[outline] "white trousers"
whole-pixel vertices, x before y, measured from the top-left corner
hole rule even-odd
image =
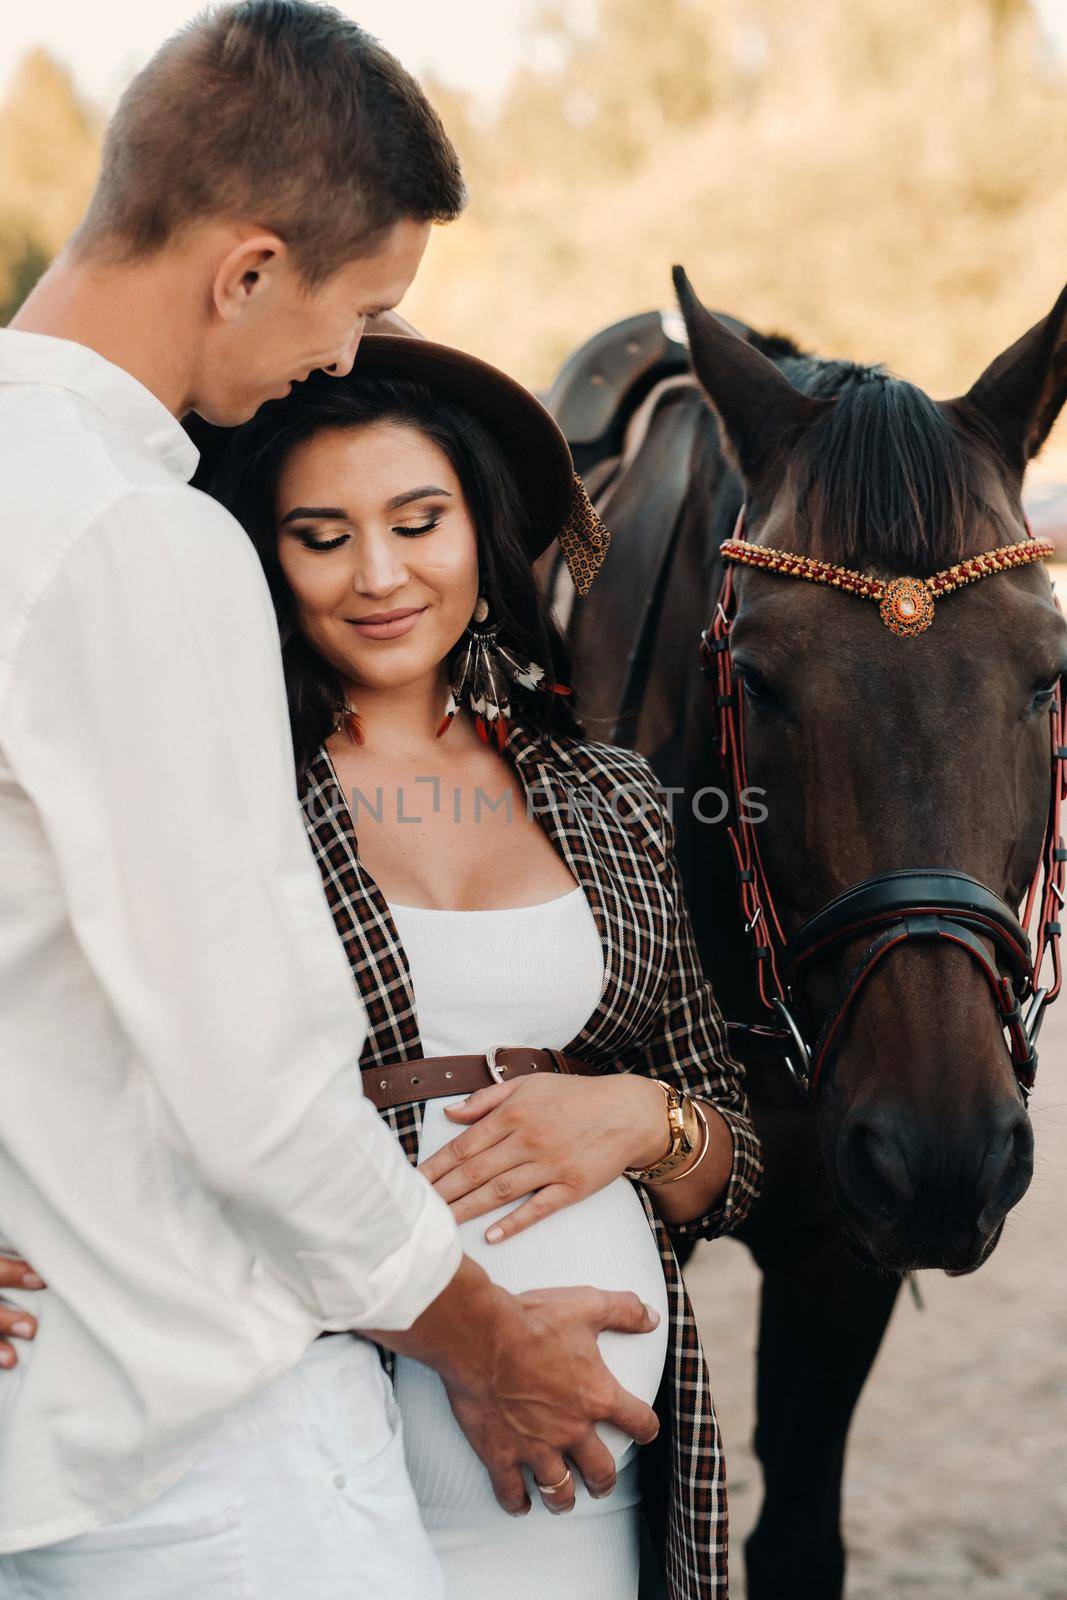
[[[337,1335],[316,1340],[296,1366],[234,1412],[221,1436],[197,1466],[147,1506],[109,1524],[56,1544],[0,1557],[0,1600],[321,1600],[444,1600],[443,1580],[420,1518],[404,1459],[400,1415],[374,1347],[356,1337]]]

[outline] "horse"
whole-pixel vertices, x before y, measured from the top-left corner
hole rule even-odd
[[[649,317],[633,319],[568,363],[548,400],[594,490],[613,539],[602,571],[585,600],[566,594],[561,564],[542,567],[570,643],[587,731],[644,752],[672,801],[679,864],[702,961],[730,1027],[765,1153],[765,1190],[739,1234],[761,1270],[755,1443],[765,1494],[745,1551],[749,1600],[839,1600],[846,1570],[839,1518],[848,1426],[905,1275],[923,1267],[969,1273],[987,1259],[1032,1175],[1033,1136],[1025,1104],[1043,1002],[1024,928],[1044,858],[1038,965],[1051,948],[1059,988],[1056,912],[1067,854],[1057,833],[1066,742],[1061,681],[1067,666],[1067,631],[1045,568],[1031,560],[1020,496],[1026,464],[1043,444],[1067,394],[1067,289],[1050,314],[995,360],[964,396],[941,403],[880,367],[824,358],[706,309],[680,268],[674,276],[685,327],[645,360]],[[650,392],[622,445],[627,370]],[[896,626],[869,599],[898,580]],[[1023,544],[1018,567],[989,553]],[[947,568],[958,578],[930,599]]]

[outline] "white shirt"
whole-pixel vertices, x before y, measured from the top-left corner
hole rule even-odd
[[[417,1173],[362,1092],[358,1062],[367,1022],[323,893],[297,800],[277,631],[264,575],[247,535],[222,508],[187,486],[198,456],[177,421],[137,380],[87,348],[47,336],[0,330],[0,1232],[47,1280],[47,1292],[9,1297],[40,1315],[40,1331],[13,1373],[0,1373],[0,1551],[63,1539],[151,1500],[207,1450],[229,1411],[294,1362],[321,1329],[408,1326],[455,1274],[462,1254],[450,1212]]]

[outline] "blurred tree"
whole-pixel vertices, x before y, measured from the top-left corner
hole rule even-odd
[[[560,2],[539,15],[519,72],[496,114],[455,128],[471,177],[473,205],[460,227],[443,231],[410,296],[412,316],[426,330],[478,350],[541,386],[577,341],[613,318],[670,301],[669,265],[682,258],[709,299],[758,323],[781,326],[815,348],[889,363],[943,392],[967,382],[1004,339],[1047,309],[1067,269],[1067,80],[1051,56],[1041,62],[1031,0],[831,0],[811,8],[780,0],[603,0],[587,11]]]
[[[78,220],[91,191],[98,165],[101,119],[79,98],[69,71],[43,49],[30,50],[19,66],[0,105],[0,301],[6,305],[5,320],[22,300],[45,265],[60,248]]]
[[[505,112],[501,130],[504,136],[534,113],[536,104],[570,135],[577,135],[582,156],[601,172],[632,172],[640,165],[647,151],[665,131],[690,125],[711,113],[717,90],[717,54],[715,49],[714,0],[658,0],[654,8],[643,0],[599,0],[591,26],[583,26],[571,7],[556,3],[545,5],[532,24],[531,52],[559,63],[554,69],[529,74]]]
[[[0,326],[6,325],[48,266],[50,258],[37,241],[24,235],[18,240],[7,238],[0,231],[0,260],[7,263],[0,273]]]
[[[526,38],[525,62],[497,104],[488,106],[439,83],[428,87],[463,155],[473,200],[461,225],[439,230],[405,309],[424,331],[485,353],[536,385],[545,383],[574,344],[609,320],[670,301],[669,265],[682,258],[707,298],[756,322],[783,327],[817,349],[888,362],[943,392],[969,381],[987,357],[1047,308],[1067,271],[1067,80],[1062,60],[1040,55],[1032,0],[829,0],[807,8],[784,0],[544,0]],[[95,175],[101,126],[62,66],[41,50],[26,57],[0,108],[0,315],[9,315],[75,223]]]

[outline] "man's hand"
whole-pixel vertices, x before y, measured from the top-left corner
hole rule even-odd
[[[481,1268],[466,1258],[454,1280],[409,1331],[371,1334],[390,1349],[425,1362],[441,1375],[460,1426],[488,1470],[499,1504],[512,1515],[523,1515],[530,1507],[521,1468],[530,1467],[538,1484],[552,1486],[564,1481],[570,1461],[580,1472],[591,1495],[603,1498],[615,1487],[614,1457],[595,1432],[596,1422],[612,1423],[643,1445],[656,1437],[659,1425],[653,1409],[624,1390],[602,1361],[596,1335],[608,1329],[639,1334],[653,1331],[659,1315],[632,1293],[582,1289],[544,1290],[513,1296],[493,1285]],[[574,1504],[573,1484],[543,1496],[552,1512],[568,1512]]]
[[[609,1421],[643,1444],[655,1438],[659,1424],[653,1410],[623,1389],[604,1364],[597,1345],[596,1334],[607,1329],[646,1334],[658,1324],[658,1316],[634,1294],[585,1289],[560,1289],[528,1292],[517,1297],[525,1326],[520,1334],[499,1339],[476,1382],[445,1380],[453,1410],[469,1441],[488,1468],[499,1502],[511,1512],[530,1508],[519,1466],[528,1464],[539,1484],[555,1485],[567,1474],[568,1458],[580,1472],[592,1497],[610,1495],[617,1481],[613,1455],[595,1432],[594,1422]],[[574,1503],[573,1483],[565,1493],[545,1497],[550,1511],[570,1511]]]

